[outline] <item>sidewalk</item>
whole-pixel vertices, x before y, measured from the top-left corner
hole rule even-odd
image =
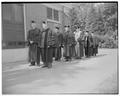
[[[41,66],[40,67],[38,66],[30,66],[32,67],[28,66],[31,64],[26,61],[17,61],[17,62],[3,63],[2,66],[2,72],[7,72],[21,70],[29,70],[39,68],[41,68]],[[53,66],[60,63],[62,64],[66,64],[72,62],[70,63],[74,63],[78,61],[80,59],[73,59],[72,61],[68,62],[64,62],[64,60],[58,61],[54,61],[53,59]],[[111,53],[106,53],[102,50],[99,50],[99,54],[95,57],[87,58],[83,57],[85,58],[81,59],[83,61],[84,60],[88,60],[94,58],[96,58],[102,56],[106,54],[110,54]],[[43,64],[41,61],[41,65]],[[111,52],[112,52],[112,51],[111,50]]]
[[[2,81],[3,93],[6,94],[42,94],[57,93],[55,94],[64,93],[95,93],[95,94],[99,93],[103,94],[104,93],[109,93],[113,94],[114,93],[118,93],[117,89],[117,73],[118,69],[117,56],[117,50],[112,50],[114,49],[110,50],[100,50],[98,55],[95,57],[88,58],[84,58],[80,60],[78,59],[74,59],[70,62],[64,62],[64,60],[63,60],[59,62],[55,61],[53,62],[53,66],[51,69],[45,68],[40,68],[36,66],[34,67],[29,67],[29,64],[27,63],[21,64],[21,66],[19,62],[19,66],[13,67],[11,71],[10,69],[4,70],[7,72],[3,72],[3,83]],[[18,71],[13,71],[16,70]]]
[[[38,65],[34,66],[30,66],[29,67],[30,63],[26,61],[21,61],[17,62],[5,63],[3,63],[2,68],[2,72],[8,72],[22,70],[30,70],[40,68],[43,66],[36,66]],[[59,64],[65,64],[70,63],[74,63],[80,59],[76,60],[76,59],[71,60],[73,61],[65,62],[64,60],[58,61],[54,61],[53,59],[53,65],[52,63],[53,66]],[[41,62],[40,65],[43,65],[43,62]],[[84,60],[85,58],[81,59]],[[86,58],[86,59],[87,59],[88,58]]]
[[[38,68],[38,66],[30,66],[32,67],[28,66],[31,64],[29,62],[25,61],[19,61],[19,62],[5,63],[3,63],[2,67],[2,71],[5,72],[15,71],[20,70],[25,70]],[[42,65],[42,62],[41,63]]]

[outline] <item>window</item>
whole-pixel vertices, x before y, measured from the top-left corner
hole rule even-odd
[[[59,16],[58,11],[54,9],[54,20],[59,21]]]
[[[54,9],[50,8],[47,7],[47,18],[52,20],[59,21],[59,11]]]
[[[48,19],[52,19],[52,8],[47,8],[47,17]]]

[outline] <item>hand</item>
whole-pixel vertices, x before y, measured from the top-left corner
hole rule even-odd
[[[48,48],[50,47],[49,45]]]
[[[30,41],[31,45],[33,42],[34,41]]]

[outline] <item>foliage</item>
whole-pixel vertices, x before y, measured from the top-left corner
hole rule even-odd
[[[108,48],[110,47],[114,47],[118,46],[118,38],[117,40],[118,36],[118,20],[117,13],[118,15],[117,10],[118,6],[117,3],[81,3],[77,4],[74,4],[73,10],[72,8],[69,14],[71,18],[72,27],[72,31],[73,31],[77,28],[75,27],[78,26],[82,29],[80,30],[88,30],[92,32],[94,32],[99,36],[101,40],[100,40],[102,44],[103,45]]]

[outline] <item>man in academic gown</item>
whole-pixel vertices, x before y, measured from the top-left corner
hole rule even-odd
[[[93,33],[92,32],[93,42],[93,56],[96,56],[97,52],[98,54],[98,49],[99,41],[97,36]]]
[[[76,59],[80,59],[80,45],[78,41],[80,40],[78,40],[80,37],[80,32],[79,27],[77,27],[75,33],[75,38],[76,44],[75,48],[76,54]]]
[[[77,43],[75,39],[75,35],[72,31],[71,33],[71,37],[72,41],[71,39],[72,47],[71,45],[72,57],[74,57],[75,59],[76,53],[75,47]]]
[[[28,32],[27,38],[29,47],[29,62],[31,62],[31,66],[34,66],[36,62],[38,66],[39,65],[40,59],[38,60],[37,56],[38,57],[37,51],[39,50],[38,45],[38,44],[40,37],[39,38],[40,34],[40,28],[39,30],[36,26],[36,22],[35,21],[31,21],[31,28]],[[39,58],[40,58],[40,57],[39,56]]]
[[[79,45],[80,55],[80,57],[81,59],[84,55],[84,31],[80,31],[80,35],[78,39]]]
[[[69,29],[70,26],[65,26],[64,39],[64,56],[66,60],[67,61],[71,60],[72,53],[71,49],[73,48],[71,48],[72,44],[72,40],[71,37],[72,39],[71,33]]]
[[[89,50],[90,52],[89,48],[90,46],[89,34],[88,35],[89,31],[86,31],[85,34],[84,42],[85,54],[86,57],[89,57]]]
[[[51,68],[52,67],[53,57],[53,46],[55,41],[53,37],[53,31],[49,28],[48,27],[46,22],[44,21],[43,20],[42,25],[43,29],[41,35],[41,45],[40,43],[41,50],[42,62],[43,60],[44,66],[42,68],[46,67]]]
[[[56,35],[55,42],[56,40],[55,45],[56,49],[55,50],[55,60],[58,61],[60,60],[62,55],[61,50],[61,49],[63,46],[63,34],[59,31],[59,27],[57,26],[56,25],[55,30]]]
[[[89,56],[93,56],[93,40],[92,33],[89,31],[88,35],[89,33]]]

